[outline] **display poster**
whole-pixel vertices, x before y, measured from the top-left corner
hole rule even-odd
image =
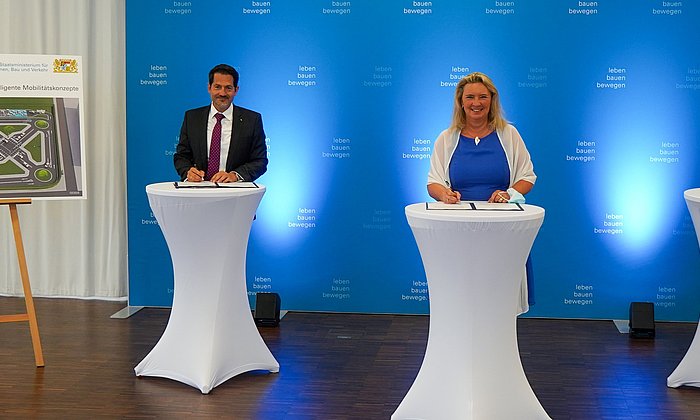
[[[522,136],[531,155],[538,179],[526,202],[545,208],[545,219],[532,250],[535,302],[526,317],[627,319],[631,301],[654,302],[657,320],[697,321],[700,310],[700,248],[682,192],[700,185],[700,2],[609,0],[595,1],[559,0],[330,1],[249,1],[126,1],[129,267],[130,305],[170,306],[173,292],[172,268],[164,238],[150,210],[144,187],[151,183],[177,180],[172,159],[185,110],[209,104],[207,72],[218,63],[232,64],[240,73],[240,89],[234,103],[261,113],[267,138],[269,169],[257,182],[267,187],[252,227],[247,256],[247,286],[252,305],[257,292],[279,292],[284,310],[417,314],[429,313],[429,289],[419,252],[403,211],[407,205],[429,201],[426,188],[429,159],[439,133],[450,125],[455,86],[462,77],[476,70],[488,74],[496,84],[506,116]],[[477,281],[464,273],[455,273],[455,281]],[[496,254],[495,261],[511,256]]]
[[[0,198],[65,199],[86,198],[83,114],[83,67],[81,56],[51,55],[20,55],[0,54]]]

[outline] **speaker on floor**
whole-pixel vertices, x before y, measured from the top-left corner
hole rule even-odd
[[[279,294],[266,292],[258,292],[256,295],[256,302],[254,314],[254,320],[257,326],[270,326],[274,327],[279,325],[281,300]]]
[[[629,329],[630,337],[637,338],[655,338],[655,332],[654,309],[654,304],[650,302],[633,302],[630,304],[629,315]]]

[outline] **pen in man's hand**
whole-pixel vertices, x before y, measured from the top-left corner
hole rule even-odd
[[[197,163],[196,164],[195,162],[194,167],[197,171],[200,171],[197,165]],[[201,181],[204,181],[204,175],[200,175]]]

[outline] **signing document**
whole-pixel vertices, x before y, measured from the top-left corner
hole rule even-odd
[[[471,211],[475,210],[490,211],[522,211],[524,210],[519,203],[489,203],[485,201],[461,201],[458,203],[452,204],[448,204],[441,202],[426,202],[426,210],[464,210]]]
[[[174,183],[176,188],[259,188],[258,185],[253,182],[238,182],[222,183],[207,181],[200,181],[196,182],[186,181],[179,181]]]

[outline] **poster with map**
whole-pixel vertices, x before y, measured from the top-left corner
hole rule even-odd
[[[29,55],[0,55],[0,198],[65,199],[86,198],[85,187],[82,104],[83,100],[82,83],[82,67],[81,56]]]

